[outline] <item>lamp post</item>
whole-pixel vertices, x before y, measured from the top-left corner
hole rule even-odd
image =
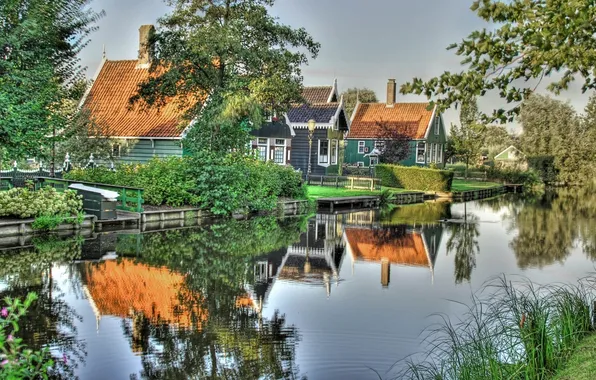
[[[311,164],[312,146],[312,142],[316,124],[316,121],[312,119],[311,118],[308,122],[308,128],[309,148],[308,162],[307,179],[307,183],[309,182],[309,178],[311,173]]]

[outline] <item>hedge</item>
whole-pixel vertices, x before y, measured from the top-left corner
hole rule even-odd
[[[454,174],[452,171],[415,167],[408,167],[396,165],[390,165],[383,164],[375,166],[376,176],[381,179],[382,186],[403,188],[409,190],[450,192]]]

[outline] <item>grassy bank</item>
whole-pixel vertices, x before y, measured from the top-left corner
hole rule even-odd
[[[469,191],[478,190],[502,186],[502,184],[491,182],[480,181],[457,179],[453,179],[451,191],[456,192]]]
[[[596,333],[587,337],[582,341],[580,343],[564,367],[552,380],[590,380],[596,378]]]
[[[596,294],[591,279],[584,279],[573,285],[556,285],[538,286],[529,282],[513,283],[502,277],[494,282],[489,283],[480,291],[474,295],[467,311],[461,319],[455,320],[443,315],[438,325],[429,330],[427,336],[430,351],[423,353],[421,361],[409,360],[406,371],[398,378],[407,379],[444,379],[465,380],[488,379],[536,380],[551,379],[559,373],[559,379],[581,379],[580,375],[584,373],[594,374],[593,367],[588,367],[586,361],[595,357],[596,340],[593,335],[591,303]]]
[[[339,197],[362,196],[377,196],[381,194],[381,190],[352,190],[344,188],[340,188],[321,186],[307,186],[307,195],[308,199],[312,200],[322,198]],[[383,190],[388,189],[393,193],[397,193],[412,192],[404,189],[383,187]]]

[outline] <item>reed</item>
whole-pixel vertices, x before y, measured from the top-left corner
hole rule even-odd
[[[425,344],[429,349],[420,357],[407,359],[405,369],[398,374],[399,379],[466,380],[500,379],[523,380],[542,380],[550,378],[560,369],[583,338],[594,331],[592,304],[596,292],[592,278],[581,279],[576,285],[553,285],[539,286],[526,280],[514,283],[502,276],[486,283],[481,290],[472,296],[472,301],[461,318],[454,320],[444,315],[438,315],[440,321],[426,330]]]

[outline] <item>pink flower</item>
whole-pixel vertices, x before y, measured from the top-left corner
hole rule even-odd
[[[8,309],[5,307],[3,307],[0,312],[0,316],[3,316],[1,317],[6,318],[8,315]]]
[[[8,335],[7,340],[8,342],[12,342],[14,339],[13,335]]]
[[[0,362],[0,366],[4,366],[10,362],[7,360],[2,360],[4,361]]]

